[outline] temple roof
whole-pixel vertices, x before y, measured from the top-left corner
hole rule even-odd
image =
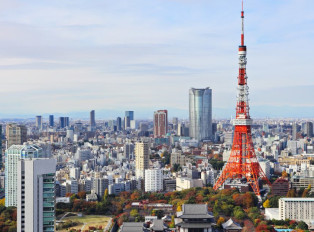
[[[223,229],[232,230],[242,230],[242,228],[239,224],[235,222],[230,218],[228,221],[222,224]]]
[[[214,218],[213,216],[208,213],[208,211],[207,204],[183,204],[182,207],[182,215],[179,216],[179,218],[186,219],[209,219]]]

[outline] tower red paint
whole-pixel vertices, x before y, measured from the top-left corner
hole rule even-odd
[[[271,184],[260,166],[256,156],[252,140],[251,130],[252,120],[249,113],[249,101],[248,97],[249,93],[247,83],[246,67],[247,61],[246,55],[247,49],[244,43],[244,19],[243,0],[242,3],[242,9],[241,13],[242,23],[241,44],[239,47],[239,66],[237,103],[236,110],[236,118],[233,122],[234,126],[234,136],[231,154],[226,166],[222,172],[213,189],[217,189],[228,179],[238,179],[245,178],[250,185],[257,196],[260,196],[259,179],[265,180],[270,187]]]

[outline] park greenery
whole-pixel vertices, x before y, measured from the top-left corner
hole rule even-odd
[[[15,207],[5,207],[4,205],[5,199],[3,198],[4,199],[0,199],[0,231],[3,232],[13,232],[17,231],[17,227],[16,223],[17,219],[17,211]]]
[[[137,202],[149,200],[150,203],[165,203],[173,205],[173,211],[170,212],[172,219],[169,223],[169,227],[174,227],[173,215],[177,211],[182,211],[182,204],[208,204],[208,209],[214,216],[218,227],[221,227],[222,223],[226,221],[230,218],[239,223],[243,227],[243,231],[260,231],[269,232],[274,231],[274,227],[296,229],[302,231],[307,229],[303,222],[298,222],[287,220],[283,221],[269,220],[265,220],[264,216],[261,210],[259,209],[260,205],[256,196],[252,192],[241,193],[236,189],[228,189],[216,191],[209,187],[202,188],[193,188],[181,191],[177,191],[165,193],[147,193],[138,191],[130,192],[121,192],[118,196],[110,195],[106,192],[101,200],[97,202],[86,202],[84,198],[86,194],[80,193],[70,195],[71,201],[69,204],[61,203],[57,203],[57,214],[61,214],[67,212],[83,212],[84,214],[115,215],[113,220],[120,225],[124,222],[129,221],[143,221],[145,215],[156,215],[159,219],[167,213],[162,210],[149,209],[146,205],[142,208],[135,208],[131,206],[132,202]],[[278,197],[270,195],[262,205],[269,207],[278,207]]]

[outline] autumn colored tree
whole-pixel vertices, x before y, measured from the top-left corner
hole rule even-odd
[[[266,208],[270,208],[270,202],[268,198],[263,204],[263,207]]]
[[[282,177],[285,178],[289,177],[288,176],[287,172],[284,170],[282,173]]]
[[[78,192],[78,194],[77,194],[80,199],[85,199],[86,197],[86,192],[84,191],[80,191],[82,192]]]
[[[199,193],[196,197],[196,203],[203,203],[203,199],[204,199],[202,195],[200,194]]]
[[[108,188],[106,188],[104,193],[103,200],[104,201],[106,201],[108,198]]]
[[[222,223],[226,222],[224,221],[226,220],[222,217],[219,217],[217,221],[217,225],[220,226],[222,226]]]
[[[169,224],[169,228],[175,228],[175,226],[174,215],[172,215],[171,219],[171,223]]]
[[[244,194],[243,199],[244,197],[243,201],[244,199],[243,203],[246,208],[250,208],[254,206],[255,204],[255,200],[253,194],[249,192],[248,192]]]
[[[5,206],[5,198],[1,198],[3,199],[0,199],[0,206]]]
[[[138,200],[140,197],[140,193],[137,191],[135,191],[131,194],[130,199],[134,201],[134,200]]]
[[[255,231],[258,232],[271,232],[270,228],[266,225],[262,224],[257,226]]]
[[[296,194],[294,189],[290,189],[287,194],[287,197],[296,197]]]
[[[244,220],[244,226],[242,232],[250,232],[255,231],[254,224],[249,219],[245,219],[247,220]]]
[[[133,209],[130,211],[130,215],[133,217],[137,217],[139,214],[139,213],[137,209]]]
[[[183,206],[179,205],[177,207],[177,212],[181,212],[182,211],[182,207]]]

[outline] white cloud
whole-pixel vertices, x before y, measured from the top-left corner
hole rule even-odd
[[[237,66],[237,48],[240,38],[239,1],[156,1],[137,0],[133,1],[72,1],[16,1],[7,5],[0,19],[0,75],[2,79],[1,94],[10,94],[10,102],[4,98],[0,99],[0,105],[8,111],[18,113],[26,111],[33,112],[64,112],[90,109],[138,108],[153,107],[188,109],[188,88],[193,87],[203,87],[210,86],[214,91],[213,102],[215,107],[228,108],[235,106]],[[291,86],[314,85],[312,74],[312,55],[314,50],[312,29],[313,25],[313,4],[310,0],[268,1],[247,1],[246,25],[246,42],[248,46],[248,75],[253,105],[279,105],[290,100],[291,104],[297,105],[303,96],[283,95]],[[263,102],[264,93],[275,86],[279,95]],[[313,105],[309,100],[305,105]]]

